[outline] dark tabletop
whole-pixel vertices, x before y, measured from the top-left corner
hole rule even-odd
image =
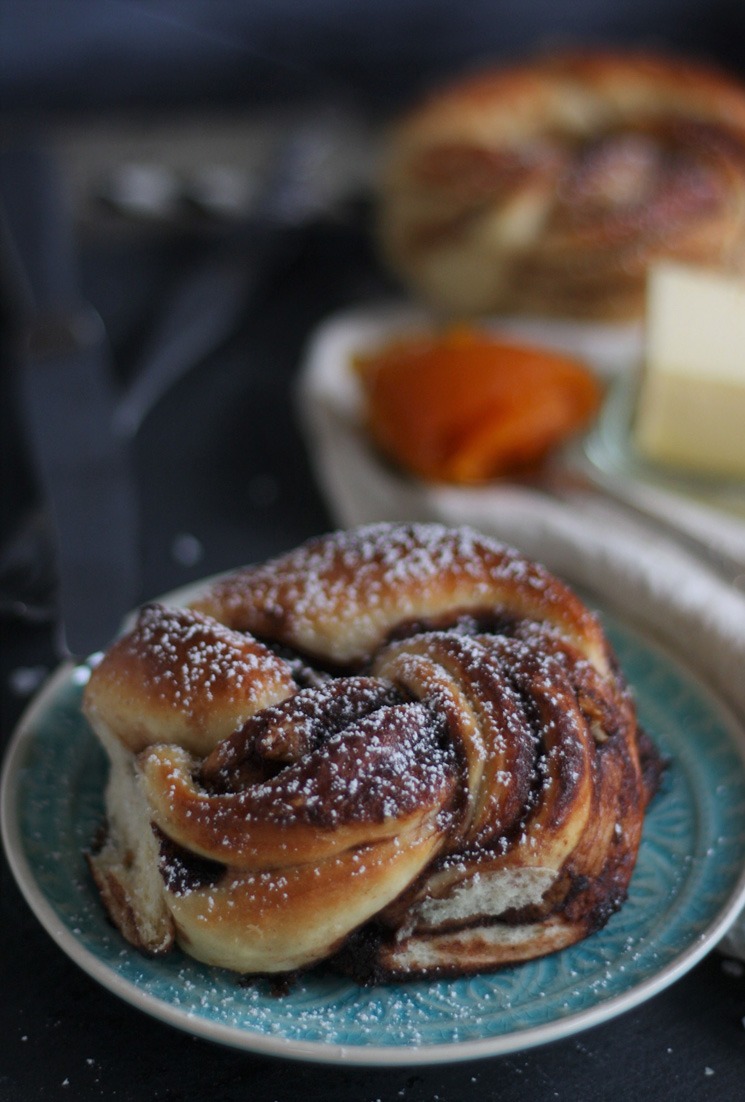
[[[18,891],[3,856],[0,907],[0,1102],[46,1098],[235,1102],[271,1102],[299,1097],[350,1102],[459,1102],[463,1099],[520,1100],[666,1099],[727,1102],[741,1097],[745,1064],[745,980],[742,968],[713,952],[675,984],[637,1008],[575,1037],[517,1054],[448,1066],[357,1069],[279,1061],[224,1048],[154,1021],[101,988],[66,957],[39,925]],[[345,307],[368,302],[389,290],[371,252],[363,206],[339,220],[320,220],[295,234],[290,246],[268,271],[227,342],[167,395],[145,424],[136,441],[137,484],[141,508],[141,599],[147,599],[203,576],[288,549],[333,523],[319,494],[295,417],[293,386],[308,336],[320,320]],[[81,237],[85,290],[105,319],[122,372],[178,271],[200,259],[205,239],[150,232],[93,233]],[[57,663],[50,624],[1,619],[2,740],[5,746],[33,685]],[[9,394],[3,393],[3,525],[12,526],[37,493],[10,409]]]

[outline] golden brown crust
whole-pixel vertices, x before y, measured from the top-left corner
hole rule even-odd
[[[174,743],[203,755],[251,715],[295,692],[295,685],[288,665],[255,639],[232,631],[192,610],[168,608],[154,604],[143,607],[133,629],[114,644],[92,674],[85,695],[85,709],[90,720],[96,712],[102,714],[110,731],[133,752],[157,743]]]
[[[636,856],[654,755],[645,742],[643,763],[634,709],[598,621],[575,596],[543,568],[474,531],[433,525],[374,525],[318,538],[263,566],[248,568],[210,586],[195,610],[154,610],[104,657],[87,692],[86,711],[106,742],[114,737],[158,838],[160,892],[179,944],[198,959],[242,972],[282,972],[310,966],[328,956],[363,979],[465,973],[535,956],[572,943],[602,925],[623,900]],[[239,664],[252,655],[252,714],[232,716],[233,728],[217,742],[208,737],[212,715],[221,732],[232,714],[210,680],[199,708],[179,690],[167,693],[167,708],[201,714],[205,750],[193,751],[188,724],[159,746],[132,735],[128,722],[140,731],[137,709],[163,711],[163,694],[136,682],[186,665],[188,685],[196,684],[218,637]],[[98,877],[102,895],[124,935],[138,945],[143,924],[116,874],[112,883]],[[285,683],[289,663],[270,648],[290,648],[320,667],[306,685]],[[124,718],[117,712],[122,683],[136,700]]]
[[[598,122],[610,117],[619,118],[643,110],[645,114],[671,112],[706,121],[720,121],[745,135],[745,95],[741,81],[709,65],[675,56],[636,51],[587,50],[549,54],[509,66],[474,73],[431,93],[422,103],[412,108],[400,121],[398,132],[412,142],[457,134],[521,137],[526,131],[543,132],[561,124],[578,133],[592,131]]]
[[[391,132],[381,190],[379,234],[384,256],[406,283],[438,307],[455,314],[511,311],[598,318],[639,317],[647,268],[657,258],[666,257],[745,271],[745,88],[736,80],[700,64],[646,53],[585,52],[553,55],[468,77],[439,91],[408,113]]]
[[[439,616],[504,608],[513,616],[550,622],[582,649],[588,659],[601,670],[607,669],[606,643],[600,625],[574,593],[542,566],[467,527],[454,529],[436,524],[389,525],[384,523],[346,532],[337,532],[309,541],[294,551],[263,565],[245,568],[215,583],[193,606],[240,633],[244,631],[288,645],[325,663],[354,666],[366,660],[399,625],[414,619],[435,624]]]

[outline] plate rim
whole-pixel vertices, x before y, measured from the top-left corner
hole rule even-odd
[[[35,723],[76,670],[90,665],[96,655],[82,662],[65,661],[55,669],[21,715],[4,756],[0,781],[0,831],[8,863],[17,885],[31,911],[60,949],[94,981],[129,1005],[174,1028],[217,1044],[263,1056],[330,1065],[393,1067],[438,1065],[499,1056],[524,1051],[566,1038],[605,1023],[647,1001],[676,982],[716,947],[745,905],[745,865],[731,894],[701,933],[661,969],[617,996],[552,1021],[505,1034],[468,1040],[432,1044],[389,1046],[302,1040],[272,1036],[199,1017],[141,990],[135,982],[115,973],[78,939],[57,913],[39,885],[26,855],[20,824],[17,776],[34,742]],[[745,727],[726,702],[676,654],[610,608],[606,609],[620,625],[681,670],[719,717],[745,771]],[[212,579],[203,579],[163,595],[158,601],[184,603],[200,592]]]

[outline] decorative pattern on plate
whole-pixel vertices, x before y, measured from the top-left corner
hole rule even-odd
[[[309,974],[279,997],[262,980],[243,985],[233,975],[205,967],[177,953],[163,960],[147,960],[130,950],[106,921],[82,856],[101,820],[107,763],[78,710],[87,666],[65,671],[47,687],[20,727],[6,765],[3,787],[3,829],[12,867],[32,908],[63,949],[99,982],[144,1011],[198,1035],[254,1051],[329,1062],[412,1064],[461,1059],[512,1051],[565,1036],[609,1018],[653,995],[688,969],[714,945],[745,900],[745,739],[707,693],[669,658],[616,621],[606,618],[608,631],[637,698],[641,720],[671,763],[662,789],[649,810],[629,900],[602,931],[569,950],[515,968],[464,979],[364,989],[327,972]]]

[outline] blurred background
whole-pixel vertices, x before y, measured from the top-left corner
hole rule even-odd
[[[3,0],[0,54],[0,92],[5,110],[25,111],[217,104],[254,104],[271,98],[336,92],[351,97],[369,111],[384,112],[446,75],[488,59],[508,57],[538,47],[576,41],[645,44],[690,50],[742,72],[744,66],[745,8],[739,0],[620,0],[612,5],[600,0],[377,0],[353,4],[343,0],[35,0]]]

